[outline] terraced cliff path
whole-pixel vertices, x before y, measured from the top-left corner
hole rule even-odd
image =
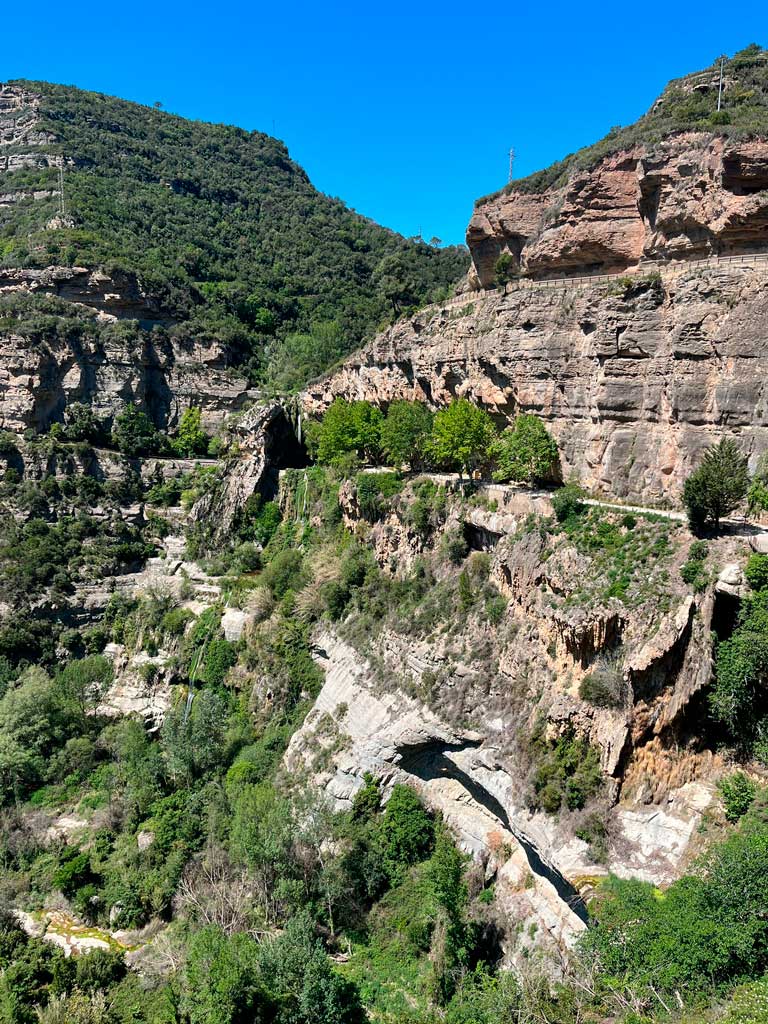
[[[663,279],[670,279],[688,272],[693,268],[707,269],[723,267],[731,268],[748,267],[763,265],[768,266],[768,252],[730,256],[712,256],[700,259],[685,259],[669,263],[650,261],[640,263],[635,266],[607,273],[539,279],[531,278],[521,278],[507,283],[502,287],[464,292],[440,303],[436,303],[426,308],[438,310],[465,306],[475,301],[493,298],[523,290],[582,288],[624,278],[642,277],[653,274],[660,274]]]

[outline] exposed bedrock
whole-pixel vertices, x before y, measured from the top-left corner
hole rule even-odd
[[[559,444],[563,479],[576,475],[585,486],[611,495],[677,502],[684,479],[708,445],[730,434],[754,462],[768,447],[768,334],[768,268],[724,266],[696,269],[662,283],[650,281],[579,288],[527,289],[471,299],[462,308],[431,308],[386,330],[326,379],[311,386],[302,398],[307,412],[320,413],[334,397],[363,398],[384,405],[396,398],[421,399],[437,407],[462,394],[487,407],[502,424],[521,411],[540,415]]]
[[[764,250],[768,240],[768,140],[737,141],[685,131],[651,147],[642,145],[607,156],[589,170],[573,171],[567,179],[539,193],[517,192],[513,188],[478,203],[466,233],[472,255],[474,279],[484,288],[494,285],[496,261],[502,253],[509,253],[517,270],[538,277],[620,270],[635,266],[642,260],[664,260]]]
[[[271,498],[277,495],[279,470],[286,467],[300,467],[306,464],[307,458],[305,449],[297,437],[288,412],[278,401],[249,409],[238,421],[231,424],[230,433],[237,443],[237,454],[229,459],[221,485],[202,497],[192,508],[192,519],[208,523],[215,537],[225,537],[233,527],[249,498],[256,494]]]
[[[200,407],[207,427],[212,428],[255,396],[245,380],[227,368],[226,352],[219,343],[175,336],[170,321],[145,294],[133,275],[72,268],[50,267],[44,270],[0,270],[0,296],[23,307],[26,296],[49,295],[63,300],[60,320],[44,307],[18,316],[11,313],[0,320],[0,429],[21,432],[29,428],[42,432],[64,417],[65,408],[74,402],[90,405],[96,416],[110,420],[130,402],[147,411],[159,427],[172,429],[188,406]]]

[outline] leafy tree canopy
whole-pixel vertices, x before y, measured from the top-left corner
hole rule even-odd
[[[486,412],[465,398],[459,398],[435,414],[433,428],[428,447],[430,454],[438,464],[470,473],[487,459],[496,433],[492,420]]]
[[[497,468],[492,476],[499,482],[511,481],[530,484],[550,479],[556,475],[559,456],[557,446],[541,421],[536,415],[522,414],[517,417],[513,426],[505,430],[493,446],[493,453]]]
[[[722,518],[737,508],[747,495],[749,484],[747,459],[732,439],[724,438],[718,444],[707,449],[700,465],[684,482],[683,499],[692,529],[700,530],[710,525],[717,529]]]

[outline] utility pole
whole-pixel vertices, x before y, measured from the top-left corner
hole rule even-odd
[[[58,164],[59,194],[59,214],[62,219],[65,215],[64,186],[64,158],[62,157]]]
[[[717,111],[721,110],[722,93],[723,85],[723,79],[724,63],[725,57],[721,55],[720,62],[720,66],[719,87],[718,96]]]
[[[511,184],[513,179],[513,169],[515,153],[514,148],[510,148],[509,153],[509,164],[508,183]]]

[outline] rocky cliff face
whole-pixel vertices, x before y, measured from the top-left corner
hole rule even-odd
[[[348,361],[338,373],[310,388],[303,399],[308,412],[321,411],[333,397],[362,398],[385,404],[395,398],[421,399],[437,407],[462,394],[484,405],[503,423],[522,411],[540,415],[559,444],[564,479],[576,475],[585,486],[614,495],[677,502],[683,480],[705,447],[725,435],[734,436],[753,461],[768,448],[768,414],[764,381],[768,370],[768,344],[763,327],[768,317],[768,265],[693,265],[682,272],[655,278],[618,279],[582,287],[514,287],[507,293],[468,294],[458,304],[428,309],[391,327]]]
[[[544,509],[539,498],[496,487],[480,490],[472,504],[448,493],[446,518],[439,534],[426,539],[408,525],[408,491],[373,528],[357,515],[353,493],[342,494],[345,521],[387,572],[406,580],[416,557],[439,577],[431,585],[441,593],[436,621],[388,620],[384,628],[356,630],[353,620],[317,634],[314,654],[325,675],[323,690],[285,755],[291,777],[310,776],[340,808],[348,808],[368,770],[388,785],[401,780],[417,787],[428,804],[441,812],[462,844],[496,879],[497,893],[511,919],[537,923],[544,944],[569,945],[582,929],[579,896],[606,870],[664,885],[678,876],[697,849],[697,831],[725,765],[702,737],[701,691],[710,680],[712,639],[721,584],[715,570],[743,555],[747,545],[736,537],[713,542],[708,590],[694,595],[679,575],[691,538],[681,523],[657,521],[622,528],[634,576],[622,601],[605,588],[613,569],[603,554],[588,553],[573,537],[530,522]],[[549,814],[531,798],[539,762],[528,739],[537,732],[547,738],[582,735],[599,751],[604,788],[593,805]],[[491,626],[477,610],[451,611],[450,568],[440,554],[441,535],[468,527],[486,539],[489,579],[507,601],[501,620]],[[582,683],[597,673],[612,675],[617,692],[608,704],[588,700]],[[599,856],[587,837],[597,815],[603,821],[605,847]],[[471,555],[465,566],[476,594],[481,587]]]
[[[220,344],[173,333],[173,322],[142,289],[133,275],[77,268],[50,267],[45,270],[0,270],[0,428],[18,433],[30,428],[40,431],[61,420],[67,404],[77,402],[89,405],[96,416],[110,421],[129,401],[147,410],[159,426],[172,428],[187,407],[200,406],[207,425],[211,428],[254,396],[243,379],[226,368],[226,356]]]
[[[537,277],[618,271],[637,266],[642,261],[661,261],[764,250],[768,241],[768,141],[754,140],[738,142],[698,132],[683,132],[653,146],[642,145],[607,156],[589,170],[573,172],[566,181],[537,193],[509,190],[478,204],[466,232],[474,267],[473,279],[483,288],[495,284],[497,259],[505,252],[512,257],[512,269]]]

